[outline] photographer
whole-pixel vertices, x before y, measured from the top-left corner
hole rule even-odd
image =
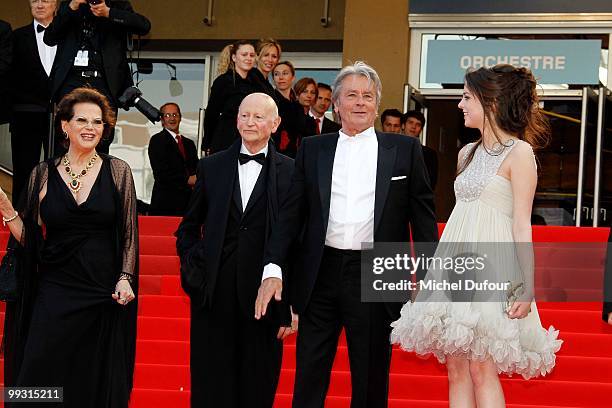
[[[62,2],[55,18],[45,33],[44,40],[46,44],[58,46],[57,55],[51,78],[52,101],[56,102],[73,89],[84,86],[91,86],[107,96],[116,113],[118,105],[118,99],[125,89],[133,85],[127,59],[127,39],[129,34],[146,35],[150,29],[150,22],[146,17],[134,12],[129,1],[105,0],[67,0]],[[109,139],[100,143],[99,151],[107,152],[115,132],[111,132]],[[62,135],[56,135],[56,153]]]

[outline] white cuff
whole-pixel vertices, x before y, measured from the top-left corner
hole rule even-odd
[[[282,272],[281,267],[273,263],[269,263],[264,267],[262,277],[262,281],[268,278],[277,278],[282,280]]]

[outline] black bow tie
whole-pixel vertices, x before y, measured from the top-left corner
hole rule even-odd
[[[265,162],[265,155],[264,153],[260,153],[255,155],[250,155],[242,153],[240,153],[239,156],[239,161],[241,165],[242,165],[249,162],[250,160],[254,160],[258,163],[263,166]]]
[[[46,30],[46,28],[40,24],[38,24],[36,28],[36,30],[39,34],[40,33]]]

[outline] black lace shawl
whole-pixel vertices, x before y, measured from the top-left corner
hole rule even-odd
[[[4,380],[5,386],[13,385],[19,372],[28,331],[38,282],[38,255],[44,243],[42,229],[39,223],[39,196],[48,179],[49,166],[58,166],[61,158],[55,158],[40,163],[31,173],[27,189],[21,196],[17,209],[23,222],[23,229],[18,254],[19,263],[18,275],[21,286],[21,297],[19,301],[7,303],[3,343],[5,360],[4,367]],[[128,313],[121,314],[124,318],[124,332],[128,337],[126,341],[126,366],[128,370],[126,389],[132,390],[136,340],[138,285],[138,219],[136,207],[137,201],[131,169],[127,163],[117,158],[99,152],[102,159],[109,161],[115,189],[114,198],[117,211],[117,218],[115,223],[116,251],[119,255],[116,264],[117,280],[121,272],[131,274],[135,277],[131,285],[136,296],[134,300],[127,305]]]

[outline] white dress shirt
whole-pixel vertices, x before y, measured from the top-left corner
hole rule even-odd
[[[368,244],[374,241],[374,213],[377,163],[378,157],[378,141],[374,128],[370,127],[363,132],[353,136],[349,136],[340,131],[333,165],[329,216],[326,234],[325,245],[339,249],[362,250],[362,243]],[[282,278],[282,271],[278,265],[270,263],[265,266],[261,280],[271,277]]]
[[[246,209],[247,204],[258,179],[263,166],[254,160],[250,160],[250,161],[241,165],[238,161],[238,173],[242,205],[242,210]],[[268,149],[268,144],[255,154],[264,153],[267,158]],[[242,143],[240,154],[241,153],[252,155]]]
[[[354,136],[349,136],[340,131],[333,166],[329,218],[326,236],[325,245],[339,249],[362,250],[362,243],[373,243],[374,211],[374,206],[378,152],[378,143],[376,133],[372,127]]]
[[[40,32],[37,31],[37,27],[40,23],[35,20],[33,22],[34,30],[36,37],[38,51],[39,57],[41,61],[43,67],[48,76],[50,75],[54,60],[56,54],[57,46],[51,47],[44,43],[43,39],[44,35],[44,31]]]

